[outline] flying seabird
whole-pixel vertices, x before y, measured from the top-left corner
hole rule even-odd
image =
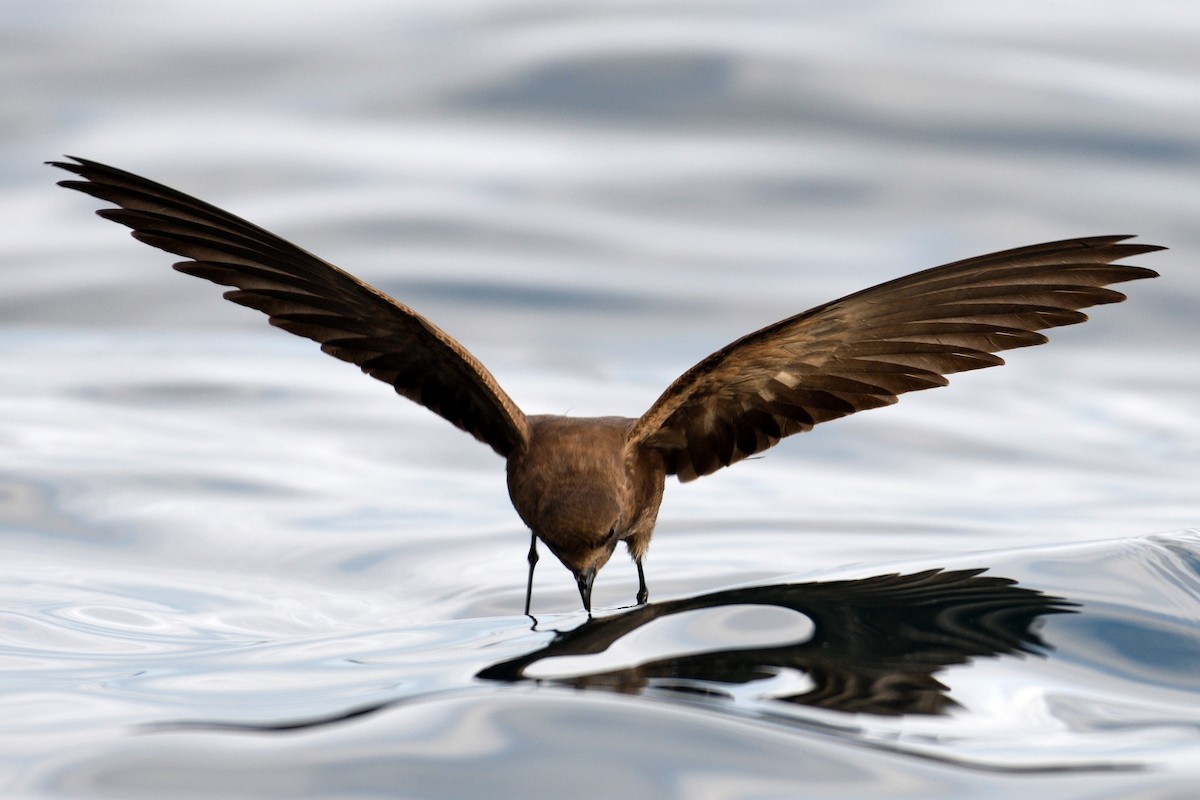
[[[1126,299],[1107,285],[1158,276],[1154,270],[1112,262],[1165,248],[1127,241],[1132,236],[1096,236],[1033,245],[976,257],[911,274],[826,303],[748,334],[713,353],[678,377],[640,418],[525,415],[482,364],[458,342],[420,314],[337,267],[228,212],[145,178],[83,158],[48,163],[81,177],[58,183],[120,206],[97,211],[100,216],[131,228],[135,239],[187,259],[173,268],[232,288],[224,297],[267,314],[272,325],[318,342],[324,352],[351,363],[475,437],[507,460],[508,491],[516,511],[531,531],[525,613],[529,614],[539,538],[573,574],[585,609],[590,613],[593,579],[623,541],[638,570],[637,604],[648,600],[643,564],[659,510],[667,474],[687,482],[766,450],[785,437],[858,411],[896,403],[899,394],[946,385],[948,374],[1004,364],[995,352],[1047,342],[1039,330],[1084,322],[1081,309]]]

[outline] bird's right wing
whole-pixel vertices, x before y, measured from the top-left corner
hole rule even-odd
[[[175,264],[176,270],[234,288],[223,295],[233,302],[267,313],[272,325],[318,342],[324,352],[359,366],[367,374],[393,386],[398,393],[426,407],[506,457],[528,439],[525,416],[481,363],[454,339],[419,314],[349,274],[286,241],[223,210],[147,179],[92,161],[74,157],[73,162],[50,162],[84,179],[63,181],[58,184],[116,204],[121,208],[98,210],[100,216],[131,228],[135,239],[190,260]]]

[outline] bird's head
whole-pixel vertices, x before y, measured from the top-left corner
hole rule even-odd
[[[554,554],[574,575],[585,610],[590,613],[592,586],[596,575],[609,560],[620,538],[620,524],[621,506],[614,494],[597,487],[581,487],[555,493],[541,504],[533,530]]]

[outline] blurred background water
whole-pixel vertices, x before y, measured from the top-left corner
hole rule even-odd
[[[1194,313],[1200,298],[1200,12],[1183,0],[1140,3],[621,2],[104,3],[0,1],[0,611],[0,783],[11,796],[615,796],[997,796],[1044,789],[1058,796],[1187,797],[1200,773],[1195,665],[1200,653],[1196,526],[1200,524],[1200,350]],[[733,469],[687,486],[669,485],[648,567],[652,601],[675,601],[737,586],[977,567],[1082,606],[1029,622],[1047,646],[936,671],[958,706],[944,714],[895,716],[779,701],[802,670],[730,686],[699,678],[691,691],[578,692],[552,680],[496,683],[474,677],[491,665],[527,655],[583,621],[569,574],[545,560],[535,583],[536,632],[521,611],[527,535],[509,504],[499,458],[437,418],[167,267],[171,259],[90,215],[98,203],[52,186],[61,176],[40,163],[67,153],[109,162],[224,206],[342,266],[427,315],[475,352],[527,412],[638,415],[679,372],[741,334],[821,302],[921,268],[1018,245],[1083,235],[1130,233],[1172,249],[1133,260],[1163,273],[1040,348],[1010,353],[1007,367],[954,377],[951,387],[813,430]],[[704,623],[707,645],[670,632],[630,640],[624,663],[667,649],[729,649],[747,627],[806,637],[751,602],[738,622]],[[614,561],[597,582],[595,604],[612,609],[632,601],[637,579],[631,564]]]

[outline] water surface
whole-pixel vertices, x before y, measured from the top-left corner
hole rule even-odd
[[[1200,142],[1200,17],[1186,4],[1004,5],[728,2],[605,6],[512,2],[309,4],[211,2],[192,10],[137,0],[99,4],[4,2],[0,159],[0,676],[0,785],[13,797],[287,796],[923,796],[1188,797],[1197,778],[1197,558],[1200,363],[1196,331]],[[612,563],[596,582],[597,620],[586,624],[569,574],[545,559],[535,580],[534,621],[521,616],[527,537],[505,495],[502,462],[450,426],[167,266],[171,260],[91,215],[98,203],[57,188],[44,160],[66,153],[110,161],[235,211],[360,275],[433,319],[478,354],[527,412],[637,415],[684,369],[730,340],[791,313],[906,272],[1006,247],[1082,235],[1132,233],[1173,249],[1134,260],[1163,273],[1040,348],[1007,354],[1009,364],[789,440],[760,459],[667,493],[647,568],[653,605],[630,611],[637,580],[631,563]]]

